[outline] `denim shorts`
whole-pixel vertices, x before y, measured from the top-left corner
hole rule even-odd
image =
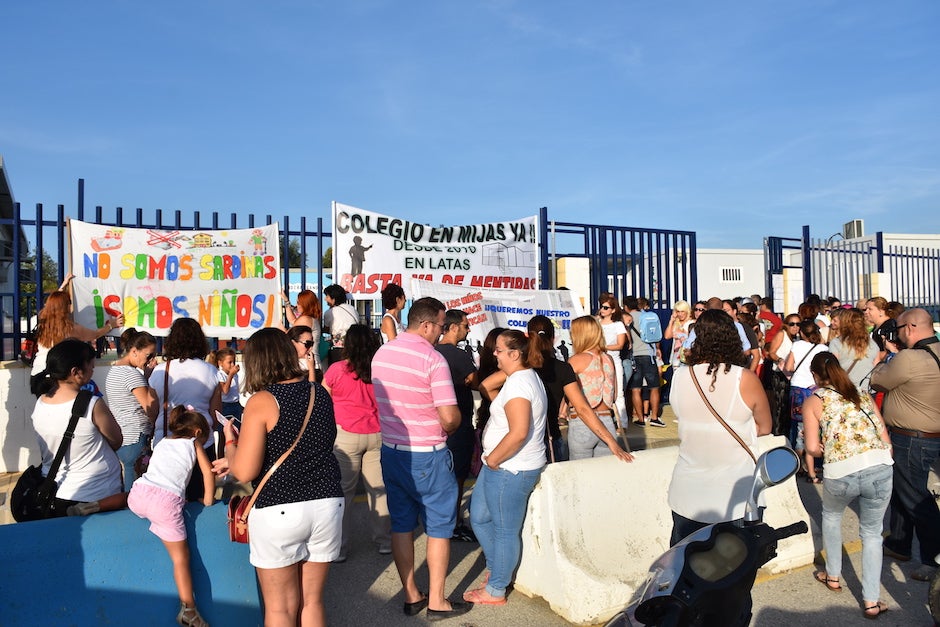
[[[431,452],[412,452],[394,449],[383,445],[381,449],[381,463],[393,533],[412,533],[420,520],[428,537],[451,539],[456,521],[457,485],[455,477],[452,452],[447,448]]]
[[[660,373],[654,358],[649,356],[638,356],[634,355],[634,370],[633,375],[629,381],[629,389],[658,389],[660,386]]]

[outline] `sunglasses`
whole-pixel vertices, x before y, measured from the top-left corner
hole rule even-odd
[[[611,310],[612,308],[612,307],[608,305],[604,305],[599,308],[602,310]]]
[[[300,340],[293,340],[296,342],[303,345],[304,347],[308,349],[314,346],[316,342],[312,340],[298,341]]]
[[[156,353],[150,353],[146,355],[146,361],[148,362],[152,360],[156,355]]]
[[[800,326],[801,323],[799,322],[787,322],[786,325],[790,327]]]
[[[693,311],[700,312],[704,312],[705,310],[705,308],[697,307],[693,309],[695,310]]]

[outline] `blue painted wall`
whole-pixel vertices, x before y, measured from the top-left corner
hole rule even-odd
[[[123,511],[0,526],[0,624],[7,626],[70,625],[173,625],[179,606],[170,560],[160,540],[149,531],[149,523],[127,510]],[[226,526],[226,506],[222,502],[208,508],[193,502],[185,510],[196,601],[202,615],[211,625],[261,625],[263,621],[254,569],[248,562],[248,545],[230,542]]]

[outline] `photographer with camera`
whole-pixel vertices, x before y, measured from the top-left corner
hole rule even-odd
[[[897,319],[897,341],[884,341],[890,356],[874,369],[871,378],[871,388],[886,393],[882,412],[891,437],[894,458],[893,491],[891,498],[890,535],[884,542],[884,554],[902,562],[910,560],[914,533],[919,541],[921,566],[909,575],[915,580],[928,581],[937,570],[935,558],[940,552],[940,511],[928,487],[929,469],[940,456],[940,342],[934,333],[932,318],[926,310],[917,308],[905,311]]]

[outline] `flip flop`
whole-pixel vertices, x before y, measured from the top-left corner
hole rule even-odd
[[[813,477],[807,476],[805,479],[806,482],[812,484],[822,484],[823,482],[822,478],[818,477]]]
[[[493,597],[486,592],[485,588],[481,588],[479,589],[471,590],[464,593],[463,597],[465,601],[473,603],[475,605],[489,605],[498,606],[505,605],[507,601],[506,597]]]
[[[814,575],[815,580],[825,585],[827,589],[833,592],[841,592],[842,588],[840,584],[840,580],[837,578],[830,578],[825,571],[816,571]]]
[[[863,616],[867,619],[877,619],[883,613],[887,612],[889,609],[886,603],[879,601],[872,605],[865,604],[863,607]]]

